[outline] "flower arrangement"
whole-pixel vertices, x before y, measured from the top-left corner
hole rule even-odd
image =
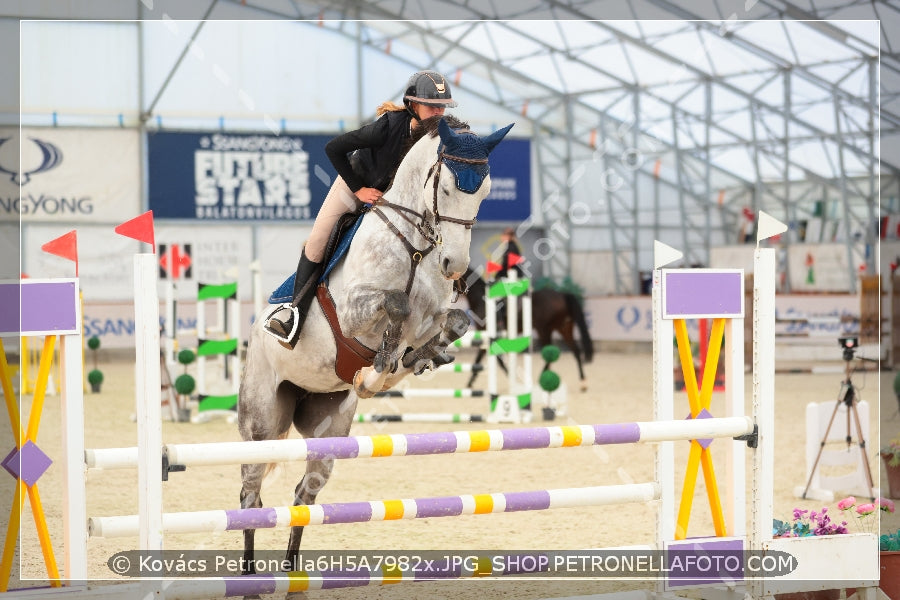
[[[893,467],[900,466],[900,434],[889,441],[888,445],[881,448],[880,452],[881,456],[885,459],[885,463],[889,466]]]
[[[827,507],[823,507],[820,511],[811,511],[807,509],[793,508],[793,519],[789,521],[773,520],[773,537],[801,537],[845,534],[849,533],[848,523],[845,519],[839,523],[832,520]],[[879,510],[893,513],[895,509],[894,503],[889,499],[881,498],[876,502],[857,505],[856,497],[850,496],[838,502],[837,507],[845,514],[854,514],[861,531],[872,532],[875,519],[873,515]]]
[[[853,511],[856,515],[860,530],[871,533],[876,525],[874,515],[879,510],[892,513],[895,511],[895,505],[892,500],[885,498],[879,498],[878,501],[856,505],[856,497],[850,496],[838,502],[837,506],[841,511],[848,512]]]

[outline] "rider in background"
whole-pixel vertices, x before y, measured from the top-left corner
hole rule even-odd
[[[501,268],[496,274],[496,279],[506,278],[510,269],[516,270],[519,278],[526,277],[524,272],[518,263],[510,265],[510,255],[515,255],[521,258],[522,254],[514,228],[508,227],[502,232],[501,239],[505,244],[501,264]]]
[[[313,225],[311,233],[302,250],[294,282],[292,306],[297,309],[297,332],[301,328],[308,312],[321,271],[325,248],[332,230],[342,214],[358,210],[363,203],[371,205],[380,198],[389,185],[402,159],[401,152],[406,141],[422,120],[443,114],[445,109],[458,106],[451,96],[450,87],[441,73],[426,70],[415,73],[408,80],[403,98],[403,107],[387,100],[376,109],[376,120],[358,129],[335,137],[325,147],[326,153],[338,174],[327,195]],[[284,321],[272,315],[265,328],[286,341],[293,327],[294,313],[285,308],[274,314],[288,317]]]

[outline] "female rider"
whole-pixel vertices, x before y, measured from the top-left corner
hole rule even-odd
[[[450,88],[442,74],[427,70],[415,73],[408,80],[403,98],[404,107],[388,101],[378,107],[376,120],[356,130],[342,134],[329,141],[325,148],[328,157],[338,174],[327,195],[313,225],[311,233],[302,250],[296,273],[293,290],[292,311],[285,307],[274,313],[265,324],[265,328],[276,337],[288,343],[296,339],[308,312],[321,271],[326,244],[333,228],[342,214],[356,210],[364,203],[370,205],[380,198],[389,185],[402,159],[401,152],[405,142],[423,119],[444,114],[445,109],[458,106],[451,96]],[[296,317],[296,332],[291,336]]]

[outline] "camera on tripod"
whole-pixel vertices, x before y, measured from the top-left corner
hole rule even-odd
[[[854,336],[850,337],[839,337],[839,344],[843,350],[843,360],[848,362],[854,360],[854,352],[859,345],[858,338]]]

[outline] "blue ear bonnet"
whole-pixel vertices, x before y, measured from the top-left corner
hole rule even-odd
[[[461,191],[470,194],[474,193],[479,189],[490,170],[488,163],[472,164],[455,160],[445,156],[443,162],[455,176],[456,187]],[[448,144],[438,148],[439,155],[443,152],[454,157],[476,160],[485,160],[488,154],[483,141],[476,135],[472,133],[460,133],[450,139]]]

